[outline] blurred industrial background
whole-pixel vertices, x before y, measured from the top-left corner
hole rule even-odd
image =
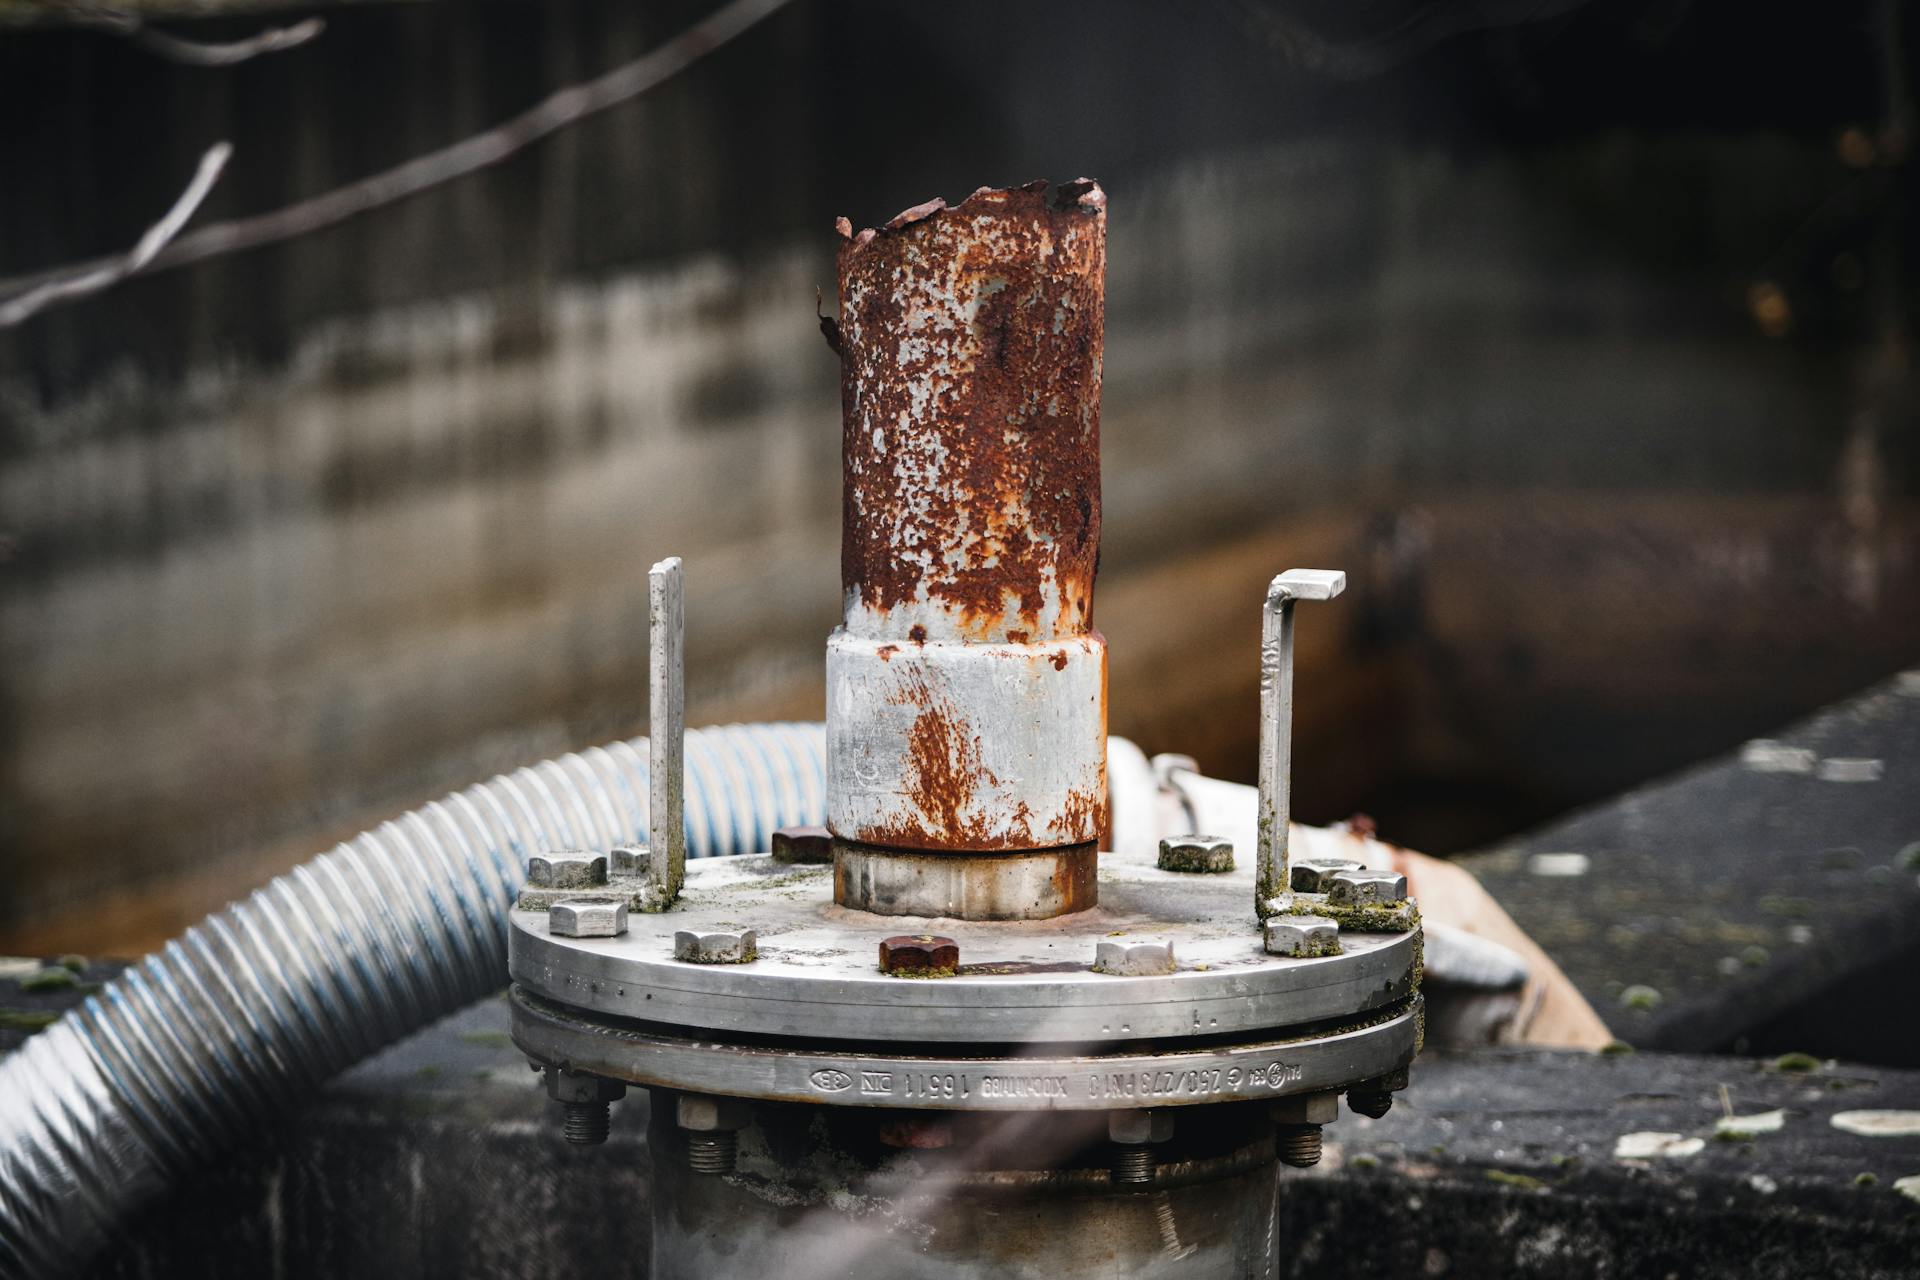
[[[487,774],[644,728],[646,565],[671,552],[687,559],[690,722],[821,715],[821,641],[838,616],[839,412],[836,365],[815,321],[815,288],[832,289],[833,218],[875,226],[905,206],[991,184],[1096,175],[1111,197],[1104,431],[1106,534],[1098,620],[1112,647],[1112,730],[1228,777],[1251,778],[1258,598],[1271,573],[1293,563],[1344,566],[1351,592],[1303,629],[1295,813],[1312,822],[1368,811],[1389,840],[1442,853],[1470,849],[1762,733],[1920,658],[1920,477],[1913,398],[1913,29],[1893,0],[1804,8],[1699,0],[1533,0],[909,5],[801,0],[657,90],[461,180],[316,234],[126,284],[0,331],[0,951],[133,954],[342,836]],[[330,4],[320,38],[228,68],[183,66],[65,10],[7,0],[0,51],[0,277],[130,246],[219,138],[235,149],[202,219],[266,211],[472,134],[681,30],[706,4],[552,0]],[[239,35],[299,14],[205,1],[184,7],[247,10],[201,27]]]

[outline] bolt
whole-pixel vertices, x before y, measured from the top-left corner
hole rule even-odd
[[[1152,1145],[1170,1140],[1173,1134],[1173,1116],[1164,1110],[1144,1109],[1113,1110],[1108,1113],[1109,1140],[1113,1145],[1110,1155],[1110,1170],[1114,1185],[1144,1185],[1153,1182],[1157,1163]]]
[[[1320,1124],[1284,1124],[1276,1126],[1276,1149],[1279,1160],[1290,1167],[1309,1168],[1320,1162],[1323,1151],[1323,1136]]]
[[[1117,1185],[1139,1185],[1150,1184],[1154,1178],[1156,1163],[1152,1148],[1144,1145],[1116,1145],[1112,1151],[1110,1167],[1112,1182]]]
[[[1159,844],[1158,867],[1166,871],[1216,874],[1231,872],[1234,868],[1234,850],[1230,840],[1208,835],[1193,834],[1162,839]]]
[[[781,827],[772,832],[771,853],[775,861],[793,864],[829,864],[833,862],[832,839],[830,832],[824,826],[807,825]]]
[[[956,941],[950,938],[927,934],[891,936],[879,943],[879,966],[882,971],[893,976],[912,977],[951,977],[959,965],[959,949]]]
[[[553,904],[548,913],[548,924],[550,935],[580,938],[620,936],[626,932],[628,910],[625,902],[594,899],[567,899]]]
[[[1393,1101],[1391,1091],[1369,1087],[1357,1086],[1348,1092],[1347,1099],[1348,1106],[1354,1113],[1373,1119],[1381,1118],[1390,1111]]]
[[[741,1099],[695,1094],[681,1094],[676,1100],[676,1123],[687,1135],[689,1167],[695,1172],[709,1174],[727,1174],[734,1171],[737,1160],[737,1132],[749,1122],[750,1112],[747,1104]]]
[[[1269,1106],[1269,1117],[1278,1125],[1309,1125],[1318,1126],[1333,1122],[1338,1118],[1339,1096],[1336,1091],[1328,1090],[1290,1095],[1276,1100]]]
[[[1175,969],[1174,945],[1169,941],[1126,942],[1103,940],[1097,944],[1094,971],[1114,976],[1159,976],[1173,973]]]
[[[530,857],[527,866],[527,884],[541,888],[568,889],[590,888],[606,884],[607,879],[607,858],[603,855],[580,851],[557,851]]]
[[[1377,1119],[1387,1114],[1393,1103],[1393,1093],[1408,1087],[1410,1076],[1409,1069],[1403,1066],[1380,1077],[1361,1082],[1348,1090],[1347,1098],[1348,1108],[1357,1114]]]
[[[578,1145],[597,1145],[606,1142],[610,1129],[609,1104],[624,1096],[626,1086],[622,1083],[589,1074],[547,1067],[545,1071],[546,1086],[549,1096],[563,1104],[563,1132],[567,1142]]]
[[[698,1174],[725,1175],[734,1172],[737,1161],[737,1136],[734,1132],[692,1133],[688,1138],[688,1161],[690,1169]]]
[[[1174,1116],[1168,1110],[1147,1108],[1113,1110],[1108,1113],[1109,1140],[1118,1144],[1131,1145],[1158,1143],[1170,1140],[1174,1130]]]
[[[610,1133],[610,1105],[603,1101],[571,1102],[563,1104],[563,1131],[566,1142],[577,1145],[598,1145],[607,1141]]]
[[[1368,870],[1343,870],[1333,875],[1327,891],[1329,904],[1342,906],[1390,905],[1405,901],[1407,897],[1407,884],[1405,876],[1398,873]]]
[[[610,851],[610,875],[632,877],[647,875],[649,868],[649,850],[645,844],[626,844],[613,847]]]
[[[676,931],[674,937],[674,958],[679,961],[698,964],[745,964],[757,959],[757,932],[751,928],[746,930],[700,933],[684,930]]]
[[[1340,871],[1363,869],[1364,863],[1351,859],[1327,857],[1304,859],[1292,863],[1290,868],[1291,888],[1294,892],[1315,893],[1325,893],[1334,875]]]
[[[1324,917],[1305,915],[1285,915],[1269,918],[1264,925],[1265,949],[1269,954],[1300,958],[1336,955],[1341,951],[1337,923]]]
[[[1288,856],[1293,697],[1293,609],[1297,600],[1328,600],[1342,593],[1346,583],[1344,572],[1294,569],[1274,577],[1264,602],[1261,659],[1260,743],[1258,771],[1258,845],[1256,854],[1255,911],[1260,920],[1281,912],[1272,903],[1289,889]]]

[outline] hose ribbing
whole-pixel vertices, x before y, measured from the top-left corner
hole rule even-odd
[[[343,843],[202,922],[136,965],[0,1063],[0,1275],[60,1275],[93,1253],[127,1214],[255,1125],[307,1096],[321,1082],[386,1045],[500,987],[506,978],[507,912],[532,852],[643,841],[647,830],[648,771],[642,739],[560,757],[452,794]],[[824,741],[819,724],[728,725],[687,732],[686,791],[689,856],[765,851],[777,826],[823,821],[825,809]]]

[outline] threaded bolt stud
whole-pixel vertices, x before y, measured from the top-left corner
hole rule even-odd
[[[1290,1167],[1307,1168],[1319,1164],[1323,1153],[1322,1126],[1315,1124],[1290,1124],[1276,1126],[1276,1146],[1279,1160]]]
[[[606,1142],[610,1132],[610,1107],[606,1101],[570,1101],[563,1104],[564,1118],[564,1135],[567,1142],[577,1145],[598,1145]]]
[[[1357,1088],[1349,1091],[1347,1099],[1349,1109],[1357,1114],[1375,1119],[1383,1117],[1391,1108],[1393,1104],[1392,1092],[1385,1090],[1365,1090]]]
[[[1136,1186],[1150,1184],[1154,1178],[1156,1163],[1152,1146],[1145,1144],[1114,1144],[1110,1166],[1112,1182],[1116,1185],[1127,1185]]]
[[[688,1136],[688,1165],[694,1172],[715,1175],[730,1174],[735,1170],[737,1159],[737,1133],[733,1131],[692,1132]]]

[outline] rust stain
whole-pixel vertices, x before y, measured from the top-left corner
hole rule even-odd
[[[1063,651],[1059,651],[1054,654],[1048,659],[1054,667],[1056,671],[1064,671],[1068,662],[1067,654]]]
[[[899,651],[899,646],[890,644],[881,646],[876,651],[876,655],[884,662],[890,662],[893,655]]]
[[[982,189],[951,209],[938,199],[907,210],[877,232],[842,240],[839,256],[844,488],[842,578],[848,597],[883,615],[909,602],[928,600],[954,616],[957,638],[984,641],[1083,634],[1090,626],[1100,530],[1099,415],[1104,322],[1105,197],[1096,184],[1084,180],[1063,186],[1049,202],[1042,183],[1011,190]]]
[[[906,799],[916,813],[894,822],[863,827],[854,837],[864,843],[920,850],[965,852],[1024,849],[1033,846],[1027,806],[1022,802],[1004,831],[995,834],[977,794],[982,786],[997,787],[1001,781],[983,762],[980,741],[959,709],[928,686],[923,676],[915,674],[888,700],[919,709],[907,734]]]
[[[1079,842],[1097,838],[1106,801],[1104,786],[1096,790],[1071,790],[1066,797],[1060,814],[1049,823],[1049,829],[1059,840]]]
[[[909,633],[909,638],[916,643],[924,643],[927,639],[927,633],[924,626],[916,624],[911,629]]]

